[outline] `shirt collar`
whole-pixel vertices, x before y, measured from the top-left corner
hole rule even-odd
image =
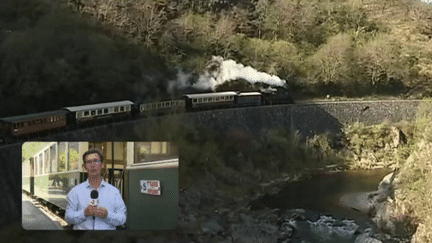
[[[93,189],[95,189],[90,185],[89,180],[88,178],[85,182],[86,188]],[[102,177],[101,185],[98,187],[105,187],[105,183],[106,183]]]

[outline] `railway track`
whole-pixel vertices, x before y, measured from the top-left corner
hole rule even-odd
[[[313,105],[326,104],[330,104],[341,105],[351,103],[372,103],[389,102],[387,103],[396,102],[418,102],[422,100],[416,99],[409,100],[403,99],[385,99],[373,100],[355,99],[345,100],[323,99],[318,99],[316,100],[304,100],[296,101],[296,104],[284,104],[291,106]],[[96,128],[102,126],[110,124],[120,124],[126,121],[115,121],[117,122],[108,123],[104,122],[103,124],[99,123],[89,126],[79,128],[75,127],[76,128],[69,128],[66,130],[62,130],[52,131],[48,133],[42,133],[38,136],[36,135],[29,136],[25,139],[21,138],[20,140],[10,143],[6,144],[1,144],[0,148],[5,149],[9,147],[18,145],[23,143],[27,141],[39,141],[44,138],[51,135],[80,130]],[[136,117],[138,118],[132,118],[129,120],[143,120],[148,118]],[[249,107],[241,107],[239,108],[229,108],[232,109],[246,109]],[[195,111],[192,113],[205,112],[203,111]],[[157,116],[160,117],[166,117],[170,115],[165,115],[163,116]],[[212,110],[215,111],[221,111],[219,110]]]

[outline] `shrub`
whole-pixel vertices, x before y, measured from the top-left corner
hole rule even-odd
[[[376,38],[370,41],[364,46],[359,49],[358,61],[361,69],[364,73],[367,79],[370,80],[370,84],[375,90],[380,86],[387,86],[396,81],[403,81],[407,77],[408,71],[406,67],[400,60],[401,44],[397,39],[385,34],[379,34]]]
[[[312,85],[319,86],[336,86],[340,88],[345,95],[352,95],[352,90],[357,80],[358,76],[357,66],[354,61],[356,58],[355,48],[352,36],[348,34],[339,34],[330,38],[327,44],[323,45],[315,54],[308,59],[309,71],[309,75],[314,82]]]

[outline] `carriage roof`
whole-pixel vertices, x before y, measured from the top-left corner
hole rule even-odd
[[[62,109],[68,110],[72,112],[87,110],[101,109],[111,107],[120,106],[131,105],[135,104],[133,102],[128,100],[124,100],[124,101],[113,102],[97,104],[90,105],[86,105],[69,107],[65,107]]]
[[[261,96],[261,93],[257,92],[241,92],[243,93],[239,93],[238,96]]]
[[[226,96],[230,96],[237,95],[237,93],[232,91],[228,92],[217,92],[213,93],[195,94],[189,94],[183,95],[186,97],[191,99],[196,98],[202,98],[215,97]]]
[[[1,121],[4,123],[12,123],[17,122],[34,119],[52,116],[55,115],[64,115],[68,113],[67,111],[61,110],[55,110],[57,111],[52,111],[37,113],[25,115],[16,116],[10,117],[0,118],[0,122]]]

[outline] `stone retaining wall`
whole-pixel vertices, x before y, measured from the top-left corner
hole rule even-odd
[[[64,132],[40,139],[44,141],[123,141],[127,140],[132,141],[147,140],[159,123],[163,122],[169,126],[176,126],[179,120],[198,126],[206,127],[226,136],[242,136],[251,137],[260,136],[270,129],[279,128],[286,128],[298,130],[305,136],[325,132],[336,134],[341,134],[341,124],[359,121],[368,124],[376,124],[386,120],[393,122],[404,120],[412,120],[416,118],[419,100],[411,101],[378,101],[332,102],[286,105],[232,109],[191,113],[168,117],[152,118],[128,121],[84,129]],[[1,168],[3,177],[0,187],[3,197],[2,201],[4,206],[0,212],[0,225],[11,220],[20,220],[20,209],[21,193],[19,189],[21,184],[21,144],[0,147]]]

